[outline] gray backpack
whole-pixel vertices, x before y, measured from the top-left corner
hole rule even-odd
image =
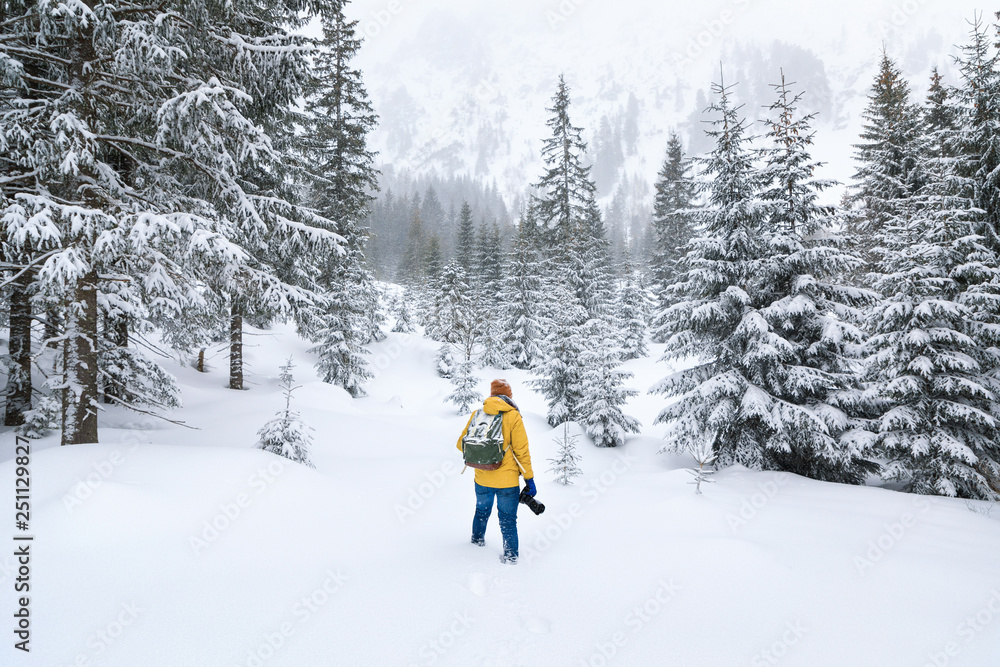
[[[483,470],[495,470],[501,467],[504,455],[502,427],[503,412],[493,415],[489,415],[482,409],[478,409],[474,414],[469,424],[467,432],[462,441],[465,465],[472,468]]]

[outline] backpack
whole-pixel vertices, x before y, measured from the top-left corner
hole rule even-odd
[[[462,440],[462,445],[465,465],[472,468],[483,470],[495,470],[500,468],[504,455],[502,427],[503,412],[494,415],[490,415],[480,408],[473,415],[466,434]]]

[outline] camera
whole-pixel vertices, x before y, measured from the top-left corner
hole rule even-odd
[[[519,497],[519,502],[526,505],[535,515],[539,515],[544,512],[545,506],[527,493],[527,488],[523,488]]]

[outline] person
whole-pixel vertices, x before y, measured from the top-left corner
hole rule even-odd
[[[502,430],[504,454],[500,467],[495,470],[475,470],[476,507],[472,530],[472,544],[485,547],[485,533],[495,497],[503,542],[502,562],[513,564],[517,562],[518,552],[518,541],[516,519],[520,493],[519,477],[524,476],[527,494],[534,496],[537,491],[531,464],[528,439],[521,416],[513,400],[511,387],[506,380],[496,379],[491,383],[490,396],[484,400],[483,410],[490,415],[502,414]],[[475,414],[473,414],[459,438],[457,448],[463,452],[463,441]]]

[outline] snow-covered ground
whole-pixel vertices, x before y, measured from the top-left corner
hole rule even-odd
[[[174,414],[197,431],[114,409],[103,416],[100,445],[59,448],[55,436],[32,444],[31,654],[12,649],[14,557],[6,544],[0,556],[5,641],[2,665],[200,666],[483,665],[872,666],[995,666],[1000,657],[1000,509],[988,517],[960,501],[822,483],[788,475],[727,468],[701,496],[695,495],[684,457],[658,454],[660,431],[650,425],[663,399],[641,394],[628,411],[644,422],[644,433],[619,450],[598,450],[581,438],[584,474],[573,487],[557,486],[548,470],[556,433],[544,421],[544,404],[521,371],[504,371],[525,417],[544,515],[519,511],[521,563],[503,566],[495,515],[483,549],[469,544],[474,499],[472,475],[462,471],[455,441],[466,419],[442,402],[450,386],[433,373],[435,345],[415,335],[394,334],[372,349],[380,371],[366,398],[356,400],[316,380],[306,345],[286,326],[256,335],[246,354],[251,389],[238,393],[226,389],[226,359],[220,355],[208,375],[175,365],[186,407]],[[254,449],[256,431],[283,403],[277,384],[278,366],[292,353],[301,385],[293,404],[316,429],[315,472]],[[13,435],[0,434],[0,478],[13,496]],[[628,364],[643,391],[667,371],[664,365],[642,360]],[[13,497],[1,500],[4,526],[13,526]],[[481,372],[483,390],[494,373]]]

